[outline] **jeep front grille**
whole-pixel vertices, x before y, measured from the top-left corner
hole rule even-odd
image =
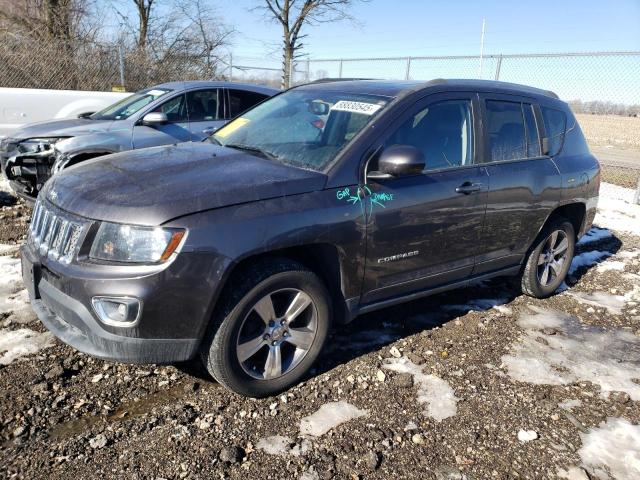
[[[38,200],[34,208],[31,223],[29,229],[29,239],[42,256],[64,263],[70,263],[79,248],[82,235],[88,223],[83,220],[73,217],[65,212],[60,211],[49,205],[45,205],[44,201]]]

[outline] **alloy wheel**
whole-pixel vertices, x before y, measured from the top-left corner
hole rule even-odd
[[[550,234],[544,242],[543,247],[538,258],[537,267],[537,272],[538,280],[542,286],[547,286],[551,284],[561,275],[567,260],[569,241],[566,233],[562,230],[556,230]]]
[[[274,291],[265,295],[255,303],[244,319],[239,330],[236,346],[237,359],[245,372],[252,377],[261,380],[270,380],[281,377],[295,368],[305,357],[313,344],[317,332],[318,320],[317,309],[311,297],[303,291],[295,288],[288,288]]]

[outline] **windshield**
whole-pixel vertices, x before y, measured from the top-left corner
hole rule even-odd
[[[96,120],[121,120],[126,119],[137,112],[150,103],[172,91],[171,89],[155,88],[141,91],[133,94],[99,112],[94,113],[90,118]]]
[[[264,102],[226,125],[210,137],[211,141],[232,148],[236,148],[296,166],[318,170],[323,170],[336,154],[354,138],[387,103],[388,98],[370,95],[299,89],[294,89]]]

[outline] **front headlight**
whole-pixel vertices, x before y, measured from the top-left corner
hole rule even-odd
[[[63,138],[59,137],[53,137],[51,138],[34,138],[25,140],[20,142],[17,147],[19,154],[32,154],[53,153],[53,145],[57,142]]]
[[[182,229],[155,227],[141,227],[103,222],[99,228],[90,250],[89,256],[94,259],[117,262],[136,263],[159,263],[168,260],[181,244],[186,232]]]

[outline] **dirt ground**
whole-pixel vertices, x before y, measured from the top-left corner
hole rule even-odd
[[[125,365],[96,360],[50,338],[32,313],[18,303],[23,287],[14,279],[0,307],[0,477],[34,479],[331,479],[547,479],[640,478],[640,236],[620,230],[593,229],[588,240],[578,246],[567,289],[544,301],[525,297],[508,281],[496,280],[365,315],[333,332],[325,354],[305,381],[281,396],[259,400],[242,398],[218,386],[196,362],[169,366]],[[6,196],[0,214],[0,263],[15,277],[16,244],[22,241],[30,209]],[[628,222],[640,221],[631,213]]]

